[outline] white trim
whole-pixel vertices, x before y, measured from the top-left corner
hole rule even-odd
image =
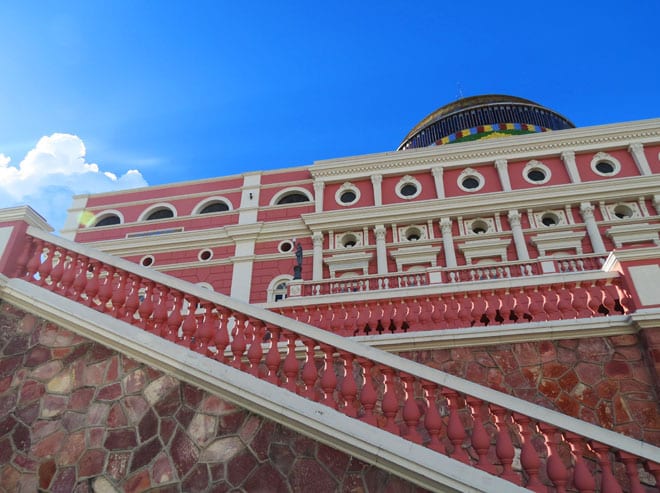
[[[173,217],[161,219],[162,220],[170,220],[177,217],[178,215],[176,207],[170,203],[164,202],[159,202],[161,203],[154,204],[150,206],[142,212],[138,218],[137,222],[147,221],[147,217],[154,212],[161,209],[168,209],[172,211]],[[152,221],[157,221],[156,219]]]
[[[142,257],[139,262],[139,265],[146,268],[150,268],[154,266],[155,264],[155,258],[154,256],[149,254]],[[149,258],[152,262],[147,265],[146,266],[144,262],[148,260]]]
[[[355,185],[349,182],[344,182],[338,189],[335,194],[335,200],[337,204],[344,207],[351,206],[360,201],[361,195],[360,189]],[[341,197],[345,192],[353,192],[355,196],[354,200],[350,202],[342,202]]]
[[[597,175],[607,177],[611,177],[615,176],[620,173],[621,169],[621,165],[618,159],[605,152],[599,152],[594,155],[591,161],[590,165],[593,172]],[[596,167],[599,162],[604,162],[608,163],[613,166],[614,170],[610,173],[604,173],[599,171]]]
[[[422,186],[420,182],[414,177],[409,175],[404,175],[399,181],[395,187],[395,192],[398,197],[404,200],[411,200],[419,196],[422,190]],[[404,195],[401,190],[407,185],[411,185],[416,187],[416,192],[411,195]]]
[[[276,193],[272,198],[269,205],[271,206],[286,205],[292,206],[306,204],[311,206],[314,202],[314,198],[310,192],[306,189],[301,187],[288,187]],[[278,204],[278,201],[285,197],[285,196],[294,193],[300,193],[304,195],[308,198],[308,202],[304,202],[288,204]]]
[[[268,286],[267,291],[267,303],[276,303],[281,301],[287,298],[287,294],[286,285],[283,291],[283,297],[279,300],[275,300],[277,286],[285,281],[287,286],[293,279],[294,276],[287,274],[277,276],[271,280]],[[280,294],[279,292],[276,294]]]
[[[458,177],[457,182],[458,187],[463,191],[471,193],[476,192],[480,190],[484,187],[485,183],[485,179],[483,175],[475,169],[471,168],[467,168],[462,171]],[[477,187],[473,188],[468,188],[463,185],[463,181],[469,178],[472,178],[478,181]]]
[[[108,209],[102,211],[98,213],[85,225],[86,227],[97,228],[96,224],[106,218],[113,215],[117,216],[120,220],[119,224],[124,224],[125,220],[122,212],[116,209]],[[116,224],[110,226],[117,226]],[[103,227],[108,227],[106,226],[100,226]]]
[[[199,251],[197,256],[199,261],[202,262],[207,262],[211,260],[213,258],[214,254],[213,250],[209,248],[205,248]],[[204,259],[203,260],[202,256],[204,252],[210,252],[210,256],[208,258]]]
[[[551,180],[552,174],[551,170],[548,166],[541,162],[533,159],[527,163],[523,169],[522,174],[523,178],[529,183],[535,185],[541,185],[546,183]],[[528,174],[534,170],[539,170],[545,174],[544,179],[536,181],[529,178]]]
[[[283,240],[279,243],[277,248],[280,253],[288,254],[294,252],[295,247],[295,243],[294,241],[290,239],[285,239],[287,240]],[[286,245],[284,244],[288,244],[292,247],[290,249],[286,250],[283,249],[283,245]]]
[[[197,215],[201,214],[201,210],[205,208],[208,205],[215,203],[224,203],[228,207],[228,211],[221,211],[216,213],[233,211],[233,207],[231,201],[225,197],[221,196],[214,196],[202,200],[192,209],[191,215]]]

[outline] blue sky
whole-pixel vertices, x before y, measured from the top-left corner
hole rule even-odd
[[[157,184],[305,164],[320,159],[394,150],[411,127],[436,108],[462,96],[502,92],[532,99],[563,114],[579,126],[660,117],[660,39],[657,35],[660,1],[641,0],[626,10],[620,2],[389,2],[250,2],[196,1],[3,1],[0,11],[0,207],[28,201],[58,227],[63,218],[62,204],[74,193],[101,191],[146,184]]]

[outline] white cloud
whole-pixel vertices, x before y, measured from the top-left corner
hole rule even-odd
[[[102,171],[97,164],[85,162],[86,149],[82,140],[77,135],[58,133],[41,138],[33,149],[29,151],[17,167],[10,165],[11,158],[0,153],[0,208],[28,204],[48,220],[57,231],[62,227],[73,195],[87,193],[98,193],[144,186],[148,185],[139,170],[130,170],[120,176],[110,171]]]

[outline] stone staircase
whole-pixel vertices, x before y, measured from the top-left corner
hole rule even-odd
[[[453,376],[279,314],[241,302],[58,237],[18,220],[0,224],[4,240],[0,242],[0,284],[4,298],[18,306],[37,308],[41,316],[215,394],[370,463],[377,463],[396,475],[428,489],[438,491],[633,491],[654,491],[660,480],[660,448],[650,445]]]

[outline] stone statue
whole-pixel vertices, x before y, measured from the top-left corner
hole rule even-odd
[[[294,279],[301,279],[302,264],[303,252],[302,246],[300,242],[297,242],[296,251],[296,264],[294,267]]]

